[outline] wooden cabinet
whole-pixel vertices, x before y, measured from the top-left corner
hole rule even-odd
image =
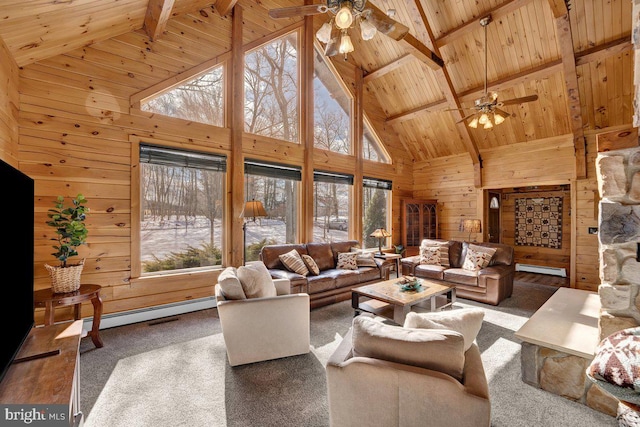
[[[433,239],[438,238],[437,200],[403,199],[401,213],[402,217],[402,244],[406,249],[405,256],[410,256],[418,254],[421,241],[426,238]]]
[[[56,420],[67,420],[70,426],[82,425],[83,417],[79,405],[79,346],[82,333],[82,321],[78,320],[72,323],[60,323],[49,326],[33,328],[17,355],[17,359],[8,370],[0,385],[0,404],[19,404],[27,410],[29,405],[55,405],[65,408],[62,414],[55,412],[52,406],[51,412],[47,411],[50,421],[54,415]],[[20,362],[21,357],[25,360]]]

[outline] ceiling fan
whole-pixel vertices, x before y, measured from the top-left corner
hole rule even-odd
[[[474,101],[474,106],[469,108],[449,109],[445,111],[474,110],[472,113],[462,118],[457,123],[463,122],[471,118],[473,119],[467,124],[470,128],[477,128],[480,124],[486,129],[491,129],[495,125],[501,124],[510,114],[499,107],[530,102],[538,100],[538,95],[533,95],[511,99],[503,101],[498,101],[498,95],[496,91],[487,91],[487,26],[492,21],[491,14],[479,20],[484,29],[484,69],[485,73],[484,80],[484,92],[482,96]]]
[[[378,31],[395,40],[401,40],[409,31],[408,27],[392,19],[392,10],[385,13],[372,4],[367,4],[367,0],[326,0],[326,4],[317,4],[277,8],[269,10],[269,17],[276,19],[315,15],[325,13],[329,14],[329,20],[323,24],[316,34],[317,39],[325,44],[325,55],[333,56],[339,53],[344,54],[346,60],[346,54],[354,50],[352,42],[347,30],[357,23],[360,27],[361,36],[363,40],[370,40]]]

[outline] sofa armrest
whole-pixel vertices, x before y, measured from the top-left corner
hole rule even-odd
[[[507,276],[514,273],[515,268],[511,265],[494,265],[492,266],[486,267],[480,270],[478,273],[479,276],[494,276],[496,279]]]
[[[352,328],[350,328],[344,337],[339,345],[334,352],[327,361],[327,365],[339,366],[351,357],[352,357]]]
[[[405,275],[413,275],[415,271],[415,267],[420,264],[420,256],[418,255],[414,255],[416,256],[406,257],[401,259],[402,270],[402,274]]]

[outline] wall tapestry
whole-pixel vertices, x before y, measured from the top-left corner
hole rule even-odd
[[[539,198],[518,198],[515,202],[515,244],[522,246],[536,246],[560,249],[562,245],[562,209],[563,197],[541,197]]]

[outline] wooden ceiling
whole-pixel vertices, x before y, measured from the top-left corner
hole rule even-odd
[[[562,135],[573,135],[577,152],[583,149],[583,131],[633,123],[633,60],[631,40],[631,2],[627,0],[491,0],[462,1],[432,0],[368,0],[382,10],[395,9],[395,19],[410,27],[410,36],[398,42],[378,33],[371,41],[362,41],[357,31],[351,30],[355,51],[348,55],[348,63],[363,70],[365,94],[375,98],[384,113],[383,125],[393,129],[414,161],[466,153],[479,165],[482,150]],[[245,10],[245,40],[249,42],[298,21],[303,18],[272,20],[267,14],[268,9],[303,4],[301,0],[186,0],[1,0],[0,5],[0,37],[21,68],[90,45],[107,52],[112,43],[134,43],[130,34],[141,35],[157,43],[181,49],[175,40],[188,34],[212,47],[209,52],[185,51],[185,66],[192,66],[230,50],[230,19],[226,16],[237,1]],[[500,100],[537,94],[538,101],[502,108],[513,116],[491,130],[473,129],[459,122],[461,113],[446,109],[471,107],[484,89],[484,31],[478,19],[490,14],[493,20],[487,28],[487,69],[488,89],[498,91]],[[317,15],[313,21],[317,30],[326,20],[326,15]],[[428,55],[442,59],[444,66],[437,66]],[[333,62],[341,62],[343,57],[334,57]],[[337,64],[337,70],[349,69]]]

